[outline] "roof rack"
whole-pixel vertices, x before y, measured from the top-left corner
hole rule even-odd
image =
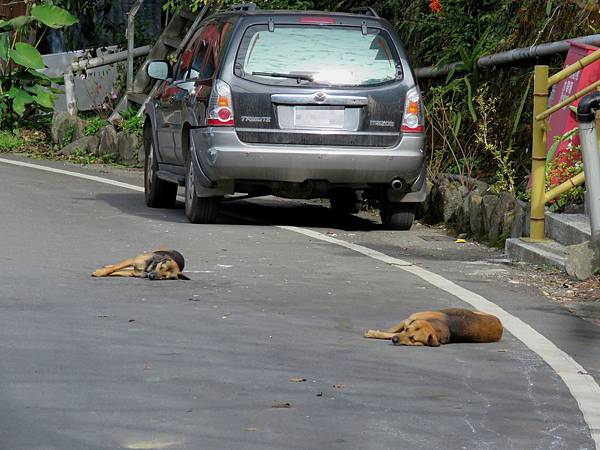
[[[349,10],[350,13],[365,15],[375,17],[379,17],[379,16],[373,8],[369,7],[354,7]]]
[[[255,11],[257,8],[256,4],[252,2],[248,3],[238,4],[233,5],[226,10],[228,11]]]

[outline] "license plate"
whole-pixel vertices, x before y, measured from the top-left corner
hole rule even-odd
[[[296,128],[315,128],[338,129],[343,129],[345,120],[344,121],[345,112],[344,107],[330,107],[308,106],[294,106],[294,124]]]

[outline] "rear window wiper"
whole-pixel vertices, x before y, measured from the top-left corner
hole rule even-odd
[[[253,72],[252,71],[252,75],[265,76],[272,77],[285,78],[296,79],[298,83],[302,80],[311,82],[315,80],[312,75],[299,74],[289,74],[273,72],[263,72],[257,71]]]

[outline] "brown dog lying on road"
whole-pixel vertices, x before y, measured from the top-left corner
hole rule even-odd
[[[160,249],[147,253],[141,254],[112,265],[108,265],[93,272],[91,276],[98,277],[115,276],[148,278],[152,280],[173,280],[180,279],[189,280],[189,278],[182,273],[184,266],[184,258],[182,254],[174,250]]]
[[[367,338],[390,339],[396,345],[421,346],[436,346],[453,342],[495,342],[501,339],[503,331],[503,326],[498,318],[487,313],[459,308],[450,308],[437,311],[427,311],[414,313],[406,319],[386,331],[368,330],[363,336]]]

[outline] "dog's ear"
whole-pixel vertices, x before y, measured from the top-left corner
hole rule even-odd
[[[436,347],[440,346],[440,344],[435,334],[433,333],[431,333],[428,337],[427,341],[427,345],[429,346]]]
[[[178,272],[178,279],[185,280],[191,280],[190,278],[185,275],[181,272]]]

